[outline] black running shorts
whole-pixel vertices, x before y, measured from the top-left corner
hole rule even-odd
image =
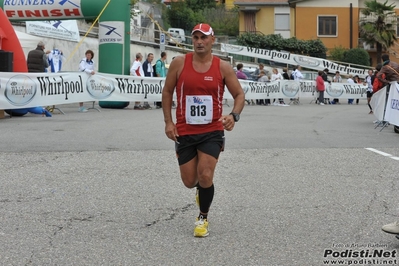
[[[217,159],[218,159],[220,152],[224,150],[225,139],[224,135],[224,131],[214,131],[208,133],[192,135],[181,136],[177,138],[177,142],[175,144],[176,155],[177,155],[179,165],[182,165],[188,162],[197,156],[197,150],[212,156]]]
[[[374,92],[367,91],[367,98],[371,98],[373,93]]]

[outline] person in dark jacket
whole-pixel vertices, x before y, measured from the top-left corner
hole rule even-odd
[[[282,73],[283,79],[288,80],[290,80],[290,77],[288,73],[288,69],[287,68],[283,68],[283,75]]]
[[[379,80],[387,85],[389,83],[393,81],[395,81],[399,82],[399,64],[396,63],[392,61],[390,61],[389,56],[388,54],[384,54],[383,56],[382,54],[382,61],[383,59],[382,67],[378,74],[377,73],[377,77]],[[385,75],[385,77],[382,76]]]
[[[154,58],[154,55],[151,53],[149,53],[146,60],[142,65],[142,67],[144,72],[144,76],[149,77],[154,77],[152,62]]]
[[[329,70],[328,68],[325,68],[322,73],[322,76],[321,76],[324,82],[329,82],[327,83],[331,84],[331,81],[328,80],[328,76]],[[324,102],[328,102],[330,105],[331,103],[329,98],[324,98]]]
[[[28,54],[27,61],[28,72],[35,72],[37,73],[42,72],[46,72],[46,68],[50,67],[49,66],[47,55],[51,51],[44,52],[45,48],[44,42],[40,41],[37,45],[36,49],[35,50],[31,50]],[[52,115],[46,108],[40,107],[36,107],[32,108],[29,108],[29,111],[36,114],[45,114],[47,118],[48,117],[52,117]]]
[[[142,65],[142,67],[144,74],[145,77],[154,77],[154,72],[152,64],[154,57],[153,53],[149,53],[147,56],[147,58],[145,61]],[[144,102],[144,109],[151,109],[151,107],[148,102]]]
[[[47,55],[51,51],[44,51],[45,49],[45,45],[41,40],[37,45],[36,49],[35,50],[31,50],[28,54],[27,60],[28,72],[46,72],[46,70],[49,66]]]

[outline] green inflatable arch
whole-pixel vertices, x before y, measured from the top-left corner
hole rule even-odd
[[[98,66],[99,72],[114,74],[130,75],[130,67],[130,0],[31,0],[0,0],[0,6],[10,21],[23,21],[83,19],[95,19],[102,13],[99,19],[99,53]]]

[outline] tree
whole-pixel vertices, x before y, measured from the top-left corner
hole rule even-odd
[[[223,5],[217,5],[214,0],[180,0],[176,2],[172,1],[170,7],[166,11],[166,16],[167,24],[172,27],[185,29],[187,31],[191,30],[197,23],[207,23],[211,25],[217,35],[222,35],[237,36],[239,32],[239,28],[238,9],[226,10]]]
[[[239,34],[239,22],[238,9],[226,10],[223,5],[220,5],[215,8],[208,8],[202,11],[203,16],[205,21],[198,21],[198,23],[203,22],[210,24],[217,35],[221,35],[236,36]]]
[[[360,36],[366,43],[371,45],[376,44],[377,58],[377,63],[380,63],[383,49],[387,50],[393,45],[395,40],[397,39],[395,34],[396,32],[396,23],[395,4],[387,5],[388,0],[383,3],[377,2],[377,0],[369,0],[365,2],[366,8],[361,10],[361,13],[365,16],[359,21],[360,31]]]
[[[216,1],[214,0],[183,0],[187,3],[187,7],[191,9],[195,12],[198,12],[207,9],[212,8],[216,8]]]
[[[345,62],[359,65],[368,66],[370,65],[370,59],[369,55],[366,50],[365,50],[362,48],[353,48],[355,49],[350,49],[344,52],[344,56],[342,60],[342,62]]]
[[[197,20],[201,20],[199,17],[198,19],[199,13],[194,13],[194,11],[188,7],[186,2],[182,1],[177,1],[179,2],[173,2],[172,1],[171,6],[167,11],[167,19],[169,23],[172,27],[186,29],[190,29],[194,27],[196,23]]]

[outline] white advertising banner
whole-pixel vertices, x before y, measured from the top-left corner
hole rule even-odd
[[[222,52],[252,57],[259,58],[271,61],[275,61],[281,63],[293,65],[299,65],[310,69],[319,70],[323,70],[327,68],[332,72],[340,71],[342,73],[355,75],[359,75],[359,77],[364,78],[368,73],[369,68],[360,68],[350,67],[346,65],[337,64],[328,60],[319,58],[300,55],[282,51],[271,50],[249,47],[227,44],[221,44],[221,48]]]
[[[375,93],[373,93],[370,103],[371,107],[372,107],[373,113],[375,116],[379,121],[383,121],[384,117],[384,111],[386,99],[386,86]]]
[[[307,80],[299,81],[285,80],[269,82],[259,82],[240,80],[239,81],[246,95],[245,96],[246,99],[262,99],[285,98],[314,98],[317,96],[316,87],[316,81]],[[360,84],[338,83],[325,83],[326,89],[324,96],[326,98],[353,99],[362,99],[366,97],[367,86]]]
[[[89,75],[84,72],[33,73],[20,73],[0,72],[0,109],[11,109],[73,103],[89,101],[161,101],[161,97],[165,79],[161,78],[137,77],[132,76],[98,73],[94,75]],[[314,99],[316,94],[315,87],[315,81],[296,81],[254,82],[240,80],[246,99],[301,98],[309,98]],[[352,98],[357,99],[366,98],[366,86],[340,83],[332,84],[331,85],[326,83],[327,87],[325,97],[345,99]],[[231,95],[226,89],[225,99],[232,99]]]
[[[385,120],[394,125],[399,125],[399,84],[396,82],[392,82],[390,88],[389,95],[386,108],[385,116]]]
[[[76,20],[52,20],[48,21],[37,21],[33,22],[26,21],[26,30],[28,34],[39,36],[52,38],[65,40],[79,42],[80,40],[80,36],[79,31]]]

